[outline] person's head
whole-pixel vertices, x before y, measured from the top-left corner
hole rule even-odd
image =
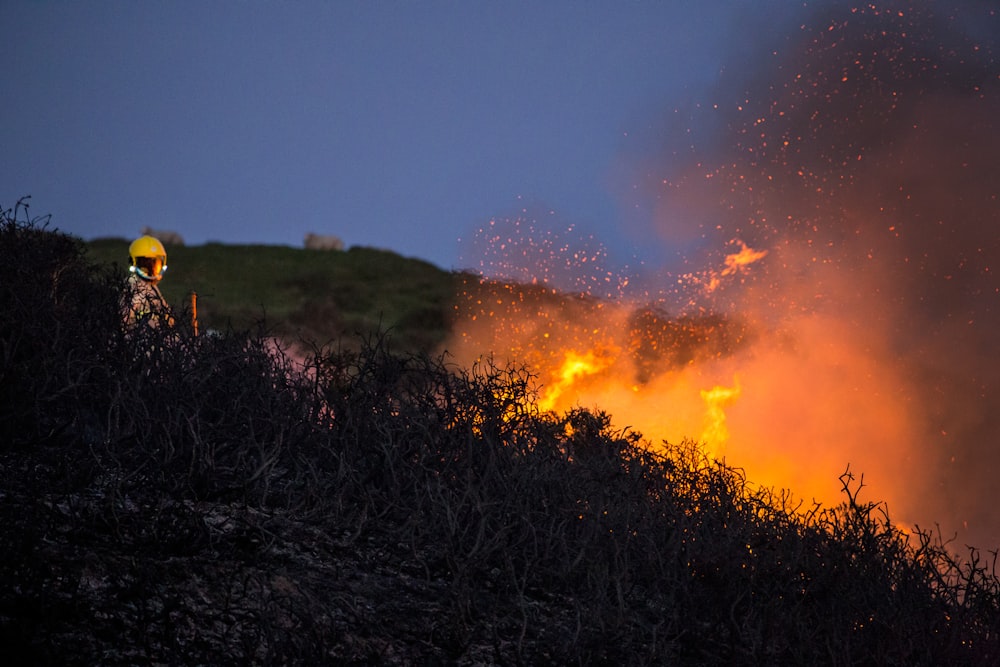
[[[130,271],[146,281],[158,282],[167,268],[167,258],[165,248],[159,240],[149,235],[144,235],[132,242],[129,248],[131,262]]]

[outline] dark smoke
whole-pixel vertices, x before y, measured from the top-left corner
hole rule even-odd
[[[647,191],[666,238],[692,249],[685,261],[696,266],[712,261],[732,238],[773,252],[752,283],[734,287],[719,297],[718,307],[754,307],[759,317],[777,324],[789,314],[817,310],[834,313],[862,339],[883,337],[870,351],[907,378],[896,399],[909,403],[921,437],[907,445],[908,461],[900,461],[900,474],[911,477],[910,500],[923,525],[937,521],[945,533],[984,548],[1000,547],[1000,506],[995,497],[1000,459],[1000,37],[1000,10],[991,2],[875,2],[848,8],[837,2],[810,7],[800,27],[757,50],[759,61],[726,69],[712,98],[694,106],[686,121],[672,125],[662,164],[645,170],[650,176]]]

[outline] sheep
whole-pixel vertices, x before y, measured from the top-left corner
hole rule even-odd
[[[141,234],[156,237],[163,245],[184,246],[184,239],[178,232],[170,230],[156,230],[149,227],[142,227]]]
[[[305,235],[304,243],[305,249],[324,250],[343,250],[344,246],[343,242],[339,237],[331,235],[318,235],[310,232]]]

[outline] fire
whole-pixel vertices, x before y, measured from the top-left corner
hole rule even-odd
[[[614,406],[615,414],[624,414],[637,425],[655,437],[670,440],[693,436],[701,426],[699,441],[712,456],[719,456],[730,435],[727,425],[726,409],[742,394],[738,378],[734,377],[732,386],[717,384],[710,389],[699,389],[700,405],[691,400],[695,393],[693,386],[700,380],[682,378],[684,372],[673,378],[674,387],[665,392],[659,382],[651,388],[633,381],[629,360],[622,357],[620,348],[581,351],[574,349],[564,350],[562,362],[556,366],[541,369],[540,380],[542,386],[538,403],[539,410],[556,412],[567,411],[584,400],[591,401],[598,407]],[[666,423],[657,417],[669,414]],[[664,405],[657,399],[669,399]]]
[[[539,399],[539,408],[545,411],[551,411],[558,405],[561,397],[582,379],[599,373],[610,366],[613,361],[613,356],[607,352],[602,353],[595,350],[589,350],[582,353],[572,350],[566,350],[564,360],[560,368],[552,374],[552,380],[548,385],[543,385],[542,394]]]
[[[749,247],[743,242],[739,240],[734,240],[733,243],[738,244],[741,249],[735,253],[728,254],[725,259],[725,267],[721,274],[723,277],[735,274],[741,269],[762,259],[768,254],[768,250],[755,250]]]
[[[761,260],[769,254],[769,250],[757,250],[749,247],[746,243],[739,239],[732,239],[729,244],[740,247],[738,251],[730,253],[725,256],[722,269],[710,269],[701,274],[687,274],[683,277],[689,282],[701,286],[706,294],[714,292],[723,285],[724,280],[743,272],[751,265]]]
[[[706,405],[705,426],[702,431],[700,439],[714,456],[718,456],[722,447],[729,438],[729,431],[726,424],[726,415],[724,409],[739,397],[741,391],[738,379],[734,378],[734,385],[729,387],[718,385],[709,390],[701,390],[700,394]]]
[[[740,308],[766,316],[672,315],[664,308],[639,306],[627,299],[609,300],[556,292],[546,287],[480,280],[468,282],[465,302],[456,311],[455,337],[447,348],[460,364],[492,353],[499,359],[526,365],[538,384],[538,409],[560,413],[579,407],[607,412],[616,427],[638,432],[652,449],[687,439],[698,440],[708,455],[743,469],[752,483],[791,491],[798,498],[834,506],[842,501],[839,477],[847,465],[864,472],[882,497],[900,505],[906,491],[901,482],[913,474],[905,447],[912,439],[912,406],[904,390],[908,381],[888,362],[892,351],[881,346],[882,334],[872,325],[860,330],[836,312],[796,311],[777,319],[778,329],[767,323],[772,295],[742,286]],[[780,263],[789,262],[790,247],[756,249],[739,242],[714,275],[720,280],[733,278],[764,257],[776,254]],[[822,277],[829,294],[839,295],[835,275]],[[805,298],[792,293],[789,298],[799,304]]]
[[[778,50],[760,49],[767,62],[734,62],[726,85],[674,109],[665,128],[663,164],[651,170],[645,159],[625,174],[633,180],[628,200],[665,242],[664,266],[621,269],[633,279],[616,278],[591,238],[575,240],[516,220],[511,230],[492,220],[476,253],[484,277],[600,299],[605,306],[517,288],[501,307],[459,303],[455,340],[447,348],[461,361],[492,351],[528,365],[544,387],[550,409],[599,407],[620,427],[632,427],[651,445],[690,436],[725,445],[726,460],[757,484],[789,490],[805,502],[840,503],[839,477],[847,466],[864,473],[874,496],[891,504],[895,517],[998,540],[1000,522],[988,499],[994,482],[988,462],[1000,423],[994,409],[1000,372],[994,351],[1000,310],[997,174],[998,164],[996,41],[982,26],[992,25],[996,12],[971,10],[962,26],[944,11],[888,12],[872,3],[808,15]],[[487,302],[489,285],[472,289]],[[534,220],[556,220],[546,211]]]

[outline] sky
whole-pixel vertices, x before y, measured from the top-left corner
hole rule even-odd
[[[350,2],[7,2],[1,3],[0,207],[31,195],[31,216],[51,215],[50,226],[83,238],[137,236],[142,226],[178,231],[191,244],[209,242],[301,245],[307,232],[340,236],[346,245],[384,248],[440,266],[615,298],[623,316],[560,322],[556,336],[537,337],[562,316],[515,310],[503,318],[506,294],[474,301],[468,327],[454,327],[471,364],[483,351],[528,350],[554,366],[569,352],[600,350],[610,340],[621,355],[590,384],[603,393],[622,385],[628,403],[611,411],[622,419],[670,416],[683,401],[703,411],[702,391],[714,385],[743,387],[741,396],[727,411],[732,459],[783,485],[812,474],[832,483],[849,461],[909,520],[960,532],[975,544],[1000,545],[1000,508],[994,500],[1000,431],[1000,131],[1000,7],[983,0],[835,0]],[[637,357],[633,325],[651,303],[654,313],[718,316],[751,332],[732,349],[678,369],[656,344],[652,360]],[[736,264],[741,248],[757,259],[749,267]],[[640,383],[648,404],[634,399]]]
[[[448,268],[467,268],[462,243],[492,219],[551,215],[551,224],[592,236],[622,262],[640,261],[663,250],[649,244],[649,215],[632,201],[628,161],[655,145],[662,118],[713,85],[722,69],[752,41],[748,26],[774,25],[795,12],[797,3],[714,0],[710,2],[486,1],[118,2],[77,3],[10,0],[1,4],[0,83],[8,101],[0,109],[0,206],[7,208],[29,194],[32,215],[51,214],[51,226],[83,238],[136,236],[142,226],[178,231],[190,245],[209,241],[301,245],[306,232],[338,235],[347,244],[385,248]]]

